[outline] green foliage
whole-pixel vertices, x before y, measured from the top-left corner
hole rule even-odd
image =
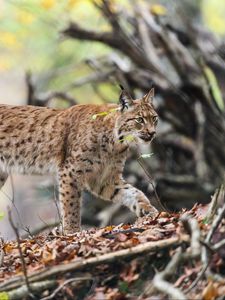
[[[202,221],[202,223],[206,225],[210,223],[210,222],[209,218],[205,217]]]
[[[109,114],[117,111],[119,109],[115,108],[114,109],[110,109],[109,111],[102,112],[92,115],[92,119],[95,120],[98,118],[96,117],[100,117],[105,116]]]
[[[29,70],[36,75],[38,80],[37,84],[40,91],[55,90],[66,90],[77,99],[84,99],[83,102],[88,103],[99,102],[99,97],[93,90],[92,85],[87,85],[85,89],[81,88],[75,89],[67,87],[78,78],[86,76],[92,71],[82,62],[88,58],[100,56],[110,52],[109,48],[100,43],[86,42],[81,42],[70,39],[64,39],[59,33],[68,26],[70,21],[74,21],[80,24],[86,28],[98,28],[98,30],[110,30],[109,26],[91,0],[64,0],[60,1],[52,0],[13,0],[11,1],[5,1],[0,16],[0,72],[16,69]],[[110,102],[114,94],[106,92]],[[108,91],[108,85],[103,88]]]
[[[153,153],[147,153],[149,154],[144,154],[140,155],[140,158],[149,158],[153,155],[155,154]]]
[[[125,141],[129,142],[134,141],[134,136],[130,134],[131,135],[124,136],[123,139],[118,140],[121,142]]]
[[[221,111],[224,111],[225,107],[224,108],[224,103],[221,91],[217,81],[217,79],[213,71],[207,66],[204,67],[204,72],[209,85],[211,89],[214,100],[215,100],[218,107]]]
[[[8,293],[6,292],[0,292],[0,300],[9,300],[10,299]]]
[[[201,5],[202,9],[202,13],[203,19],[208,27],[213,31],[221,35],[225,35],[225,1],[215,0],[202,0],[202,4]]]
[[[118,286],[120,292],[124,294],[130,293],[129,292],[129,286],[128,282],[124,281],[119,281]]]
[[[0,212],[0,222],[4,217],[5,216],[4,212]]]
[[[86,84],[85,87],[74,88],[70,85],[77,79],[86,76],[92,72],[88,66],[81,62],[87,59],[97,57],[110,53],[112,49],[100,43],[73,40],[69,38],[62,38],[60,32],[67,27],[70,21],[74,21],[85,28],[90,29],[96,28],[99,31],[110,31],[111,27],[94,4],[92,0],[12,0],[3,2],[0,13],[0,72],[16,69],[24,71],[29,70],[38,77],[38,88],[43,92],[49,90],[66,90],[79,101],[81,98],[83,103],[94,103],[102,101],[101,98],[114,103],[117,99],[118,90],[109,83],[102,83],[98,85],[98,91],[95,90],[91,84]],[[201,6],[205,22],[214,30],[219,33],[225,34],[225,2],[218,0],[202,0]],[[156,3],[149,5],[149,9],[154,11],[155,15],[163,15],[167,13],[166,8],[156,1]],[[130,8],[133,4],[128,0],[114,0],[112,3],[112,9],[124,6],[128,13]],[[218,95],[214,98],[220,101],[220,97]],[[102,0],[94,0],[100,4]],[[218,102],[220,107],[222,102]]]

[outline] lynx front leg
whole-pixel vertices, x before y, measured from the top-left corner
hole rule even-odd
[[[141,191],[129,184],[128,183],[125,187],[120,189],[118,193],[112,200],[113,201],[121,201],[123,205],[127,206],[132,211],[138,216],[142,216],[147,214],[152,217],[156,217],[158,213],[158,210],[150,204],[150,202],[143,192]]]
[[[99,196],[100,197],[106,200],[109,200],[115,202],[119,202],[126,206],[138,216],[145,215],[143,214],[148,214],[153,217],[155,217],[158,213],[157,209],[152,206],[149,201],[147,197],[141,191],[129,184],[124,182],[120,182],[122,183],[114,186],[109,185],[104,188]]]
[[[81,229],[81,187],[77,180],[76,180],[74,172],[68,168],[64,168],[59,171],[59,198],[62,211],[62,220],[63,230],[64,234],[71,234]]]

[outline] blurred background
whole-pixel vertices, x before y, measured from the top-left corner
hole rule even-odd
[[[196,203],[208,203],[213,192],[224,180],[225,152],[225,120],[224,116],[225,78],[225,2],[220,0],[97,0],[93,1],[89,0],[0,0],[0,103],[20,105],[25,104],[63,108],[79,103],[92,103],[117,102],[119,93],[118,84],[122,84],[134,97],[143,96],[153,85],[156,95],[154,103],[160,117],[157,137],[150,147],[139,149],[142,154],[154,153],[149,157],[143,158],[141,162],[145,170],[139,165],[137,160],[140,154],[136,149],[132,149],[124,174],[127,180],[145,192],[160,210],[159,198],[164,208],[172,211],[191,207]],[[54,179],[49,176],[20,176],[12,174],[0,193],[0,235],[6,238],[13,238],[13,233],[7,219],[7,205],[11,206],[22,235],[26,235],[42,228],[55,226],[58,221],[57,189]],[[95,199],[90,195],[84,193],[83,214],[83,228],[134,221],[134,216],[126,209]]]

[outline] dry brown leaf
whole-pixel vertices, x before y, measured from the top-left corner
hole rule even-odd
[[[211,281],[210,280],[208,284],[203,291],[202,296],[203,300],[212,300],[216,299],[217,295],[218,297],[217,289],[215,287],[213,282]]]

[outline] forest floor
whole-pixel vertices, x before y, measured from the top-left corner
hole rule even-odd
[[[191,210],[178,213],[172,213],[162,212],[153,220],[147,216],[140,218],[132,225],[123,224],[97,229],[84,230],[71,236],[63,236],[51,233],[39,235],[29,239],[18,239],[14,241],[2,242],[0,256],[0,300],[17,299],[93,299],[97,300],[148,299],[202,299],[206,300],[219,299],[224,299],[225,291],[225,222],[224,217],[225,205],[221,206],[215,210],[215,200],[213,205],[195,205]]]

